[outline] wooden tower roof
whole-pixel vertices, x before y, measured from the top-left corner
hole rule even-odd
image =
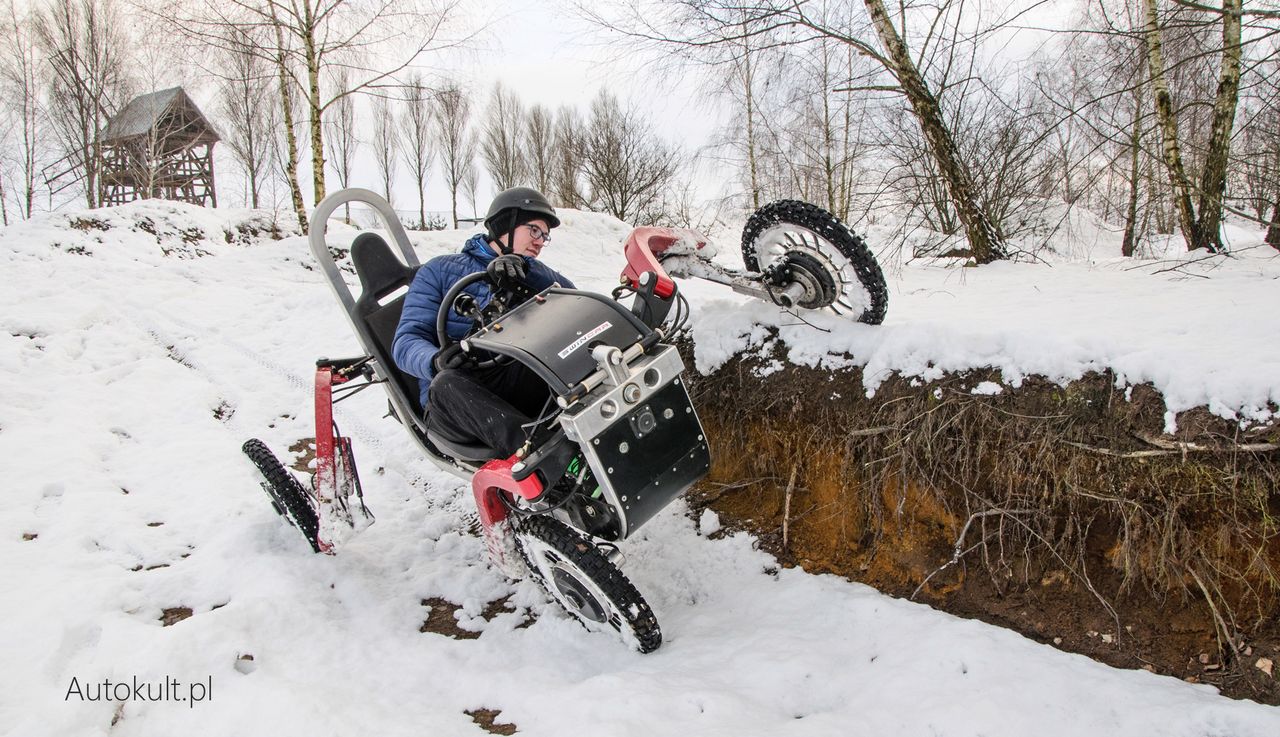
[[[111,119],[101,132],[99,142],[105,144],[121,143],[152,134],[153,129],[161,128],[155,132],[167,140],[177,143],[179,138],[182,145],[189,146],[217,143],[220,139],[215,129],[181,87],[167,89],[138,96],[131,101]]]

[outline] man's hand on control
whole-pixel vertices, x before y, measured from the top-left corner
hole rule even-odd
[[[522,257],[516,254],[508,254],[498,256],[492,260],[486,268],[486,272],[491,282],[499,289],[508,289],[524,281],[527,271],[526,263]]]
[[[432,363],[436,374],[440,373],[441,371],[460,368],[467,363],[469,357],[462,349],[460,343],[454,343],[446,348],[438,351],[432,358]]]

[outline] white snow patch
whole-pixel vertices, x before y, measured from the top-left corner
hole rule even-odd
[[[121,208],[54,215],[0,230],[0,395],[0,453],[7,475],[0,503],[0,557],[7,571],[0,615],[0,722],[14,735],[459,734],[476,731],[464,709],[493,708],[531,737],[597,730],[658,736],[695,734],[1186,735],[1280,733],[1280,709],[1220,698],[1211,687],[1101,665],[976,621],[962,620],[837,578],[781,568],[744,533],[705,538],[712,526],[676,501],[625,543],[626,572],[657,614],[667,641],[658,653],[642,657],[570,620],[529,582],[508,582],[486,564],[483,540],[467,532],[475,511],[469,488],[425,461],[373,389],[336,406],[336,420],[353,440],[368,503],[379,520],[334,557],[316,556],[270,507],[240,446],[258,436],[287,461],[287,446],[312,434],[311,387],[314,359],[358,351],[345,317],[312,263],[303,236],[227,242],[241,223],[274,214],[202,209],[152,201]],[[819,330],[713,284],[681,284],[693,306],[699,369],[710,370],[741,349],[773,351],[768,325],[777,329],[791,363],[835,368],[862,365],[869,392],[894,370],[915,377],[990,365],[1010,384],[1037,372],[1057,379],[1109,367],[1127,384],[1152,380],[1174,411],[1201,403],[1246,418],[1269,417],[1279,381],[1275,260],[1248,255],[1207,261],[1012,264],[961,271],[909,266],[893,282],[888,324],[876,328],[815,316]],[[616,282],[627,225],[602,215],[567,211],[543,257],[587,289],[609,290]],[[65,698],[72,684],[136,679],[213,683],[212,699],[201,703],[86,701]],[[419,631],[432,596],[457,602],[480,638],[464,641]],[[469,230],[411,234],[422,258],[458,249]],[[482,621],[483,604],[506,597],[537,620],[523,629],[515,613]],[[194,616],[165,628],[163,610],[188,607]],[[328,242],[343,249],[355,231],[335,226]]]
[[[1003,393],[1003,386],[993,381],[983,381],[970,390],[970,394],[975,395],[993,396]]]
[[[698,531],[704,536],[709,536],[721,530],[721,522],[717,513],[707,507],[700,515],[698,523]]]

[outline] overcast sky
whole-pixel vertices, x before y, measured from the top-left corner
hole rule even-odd
[[[568,0],[464,0],[466,10],[484,29],[469,50],[424,58],[431,75],[452,77],[468,87],[477,112],[483,111],[494,83],[498,81],[517,92],[526,105],[541,103],[552,108],[569,103],[585,114],[600,89],[609,89],[625,104],[641,108],[659,134],[691,155],[709,142],[717,125],[715,104],[700,93],[694,75],[659,74],[651,59],[636,54],[633,43],[591,25],[573,12]],[[402,164],[393,203],[398,210],[417,212],[417,194]],[[370,152],[366,150],[354,176],[357,185],[381,191],[380,179]],[[448,194],[438,172],[428,182],[427,209],[444,212],[449,206]],[[708,196],[716,195],[724,176],[709,176],[705,168],[688,176],[696,177]],[[478,207],[483,210],[494,191],[483,174]],[[228,186],[224,199],[237,205],[238,191]],[[331,191],[338,187],[335,178],[328,177]],[[373,133],[367,130],[363,137],[368,141]]]

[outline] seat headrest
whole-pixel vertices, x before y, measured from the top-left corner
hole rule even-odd
[[[351,252],[352,263],[361,282],[362,294],[373,295],[375,299],[379,298],[408,282],[412,278],[414,270],[403,263],[393,253],[384,239],[376,233],[366,232],[358,235],[352,245]]]

